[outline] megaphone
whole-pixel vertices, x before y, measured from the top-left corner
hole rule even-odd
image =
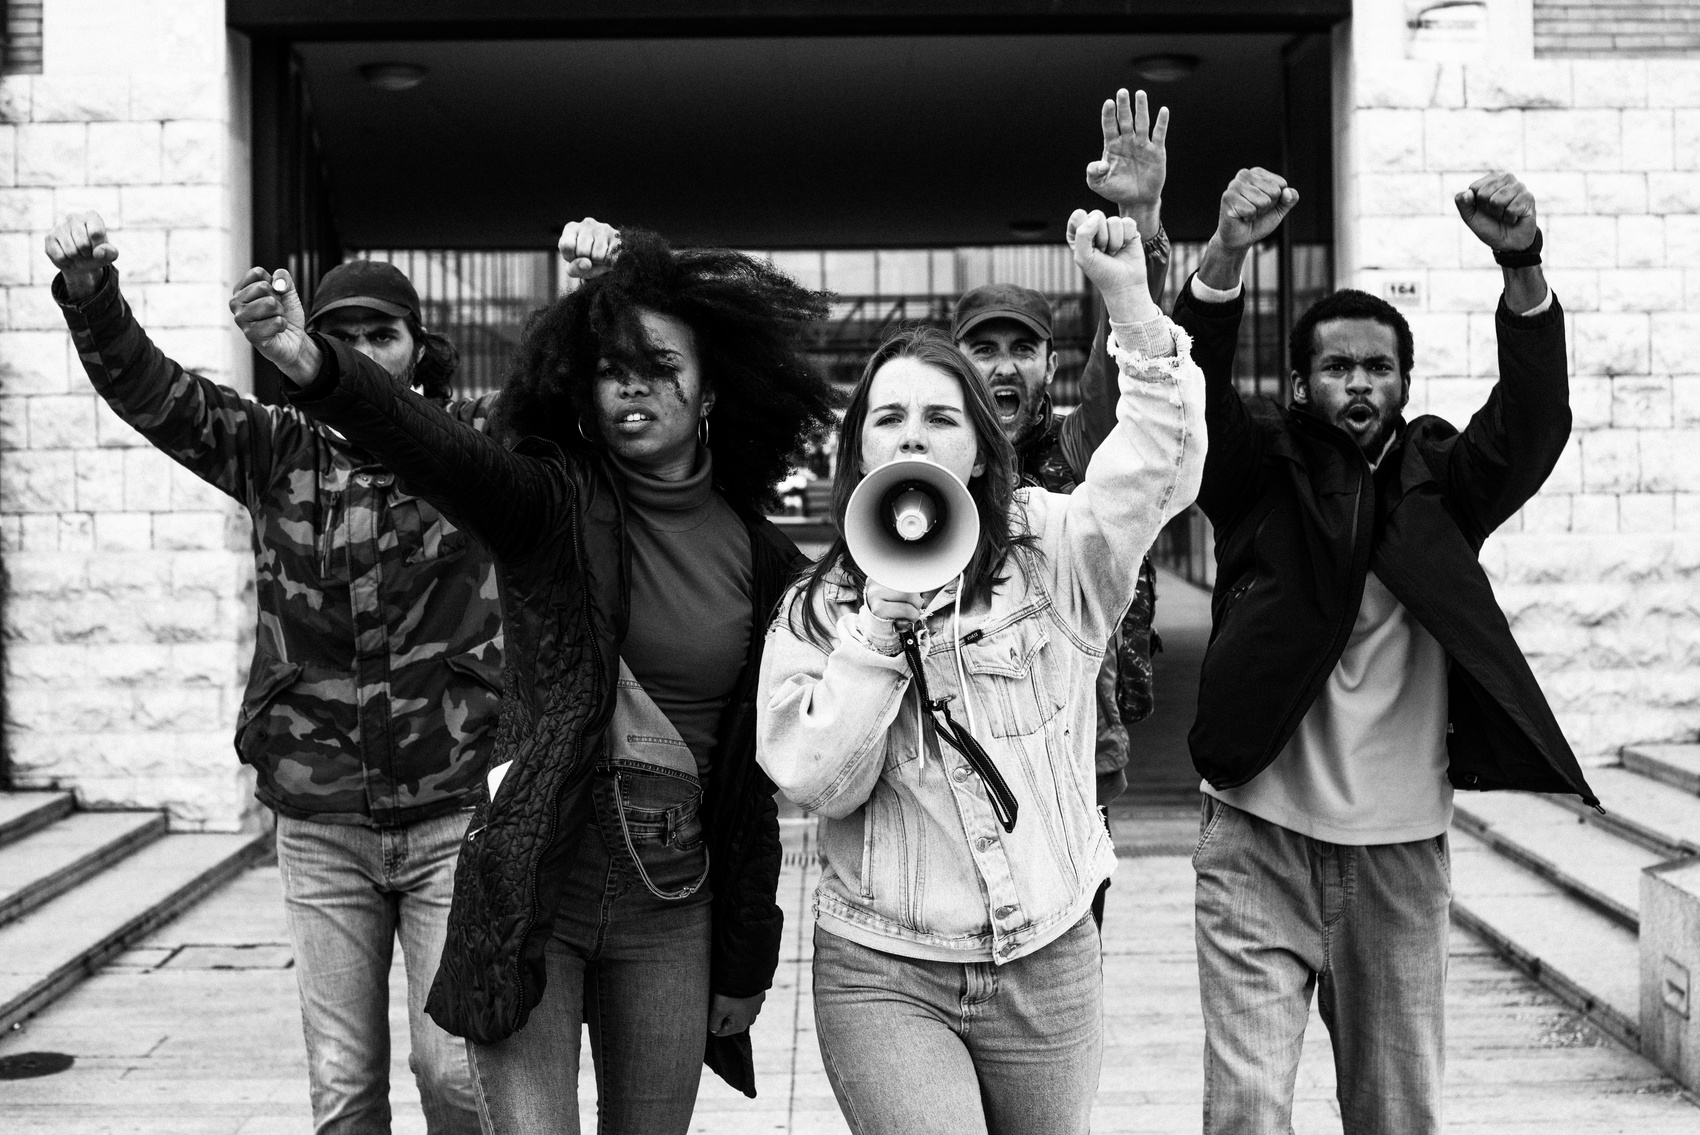
[[[924,593],[942,587],[965,569],[976,549],[980,528],[976,505],[963,482],[948,470],[928,460],[908,458],[890,461],[867,474],[852,492],[844,518],[844,536],[849,553],[868,578],[899,592]]]

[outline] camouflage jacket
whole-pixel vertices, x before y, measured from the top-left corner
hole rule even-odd
[[[1097,771],[1100,777],[1126,767],[1130,752],[1126,728],[1145,719],[1154,709],[1153,651],[1161,649],[1161,640],[1153,629],[1155,600],[1155,571],[1148,556],[1142,561],[1136,594],[1111,643],[1100,684]],[[1020,446],[1017,454],[1023,481],[1058,493],[1071,493],[1082,476],[1094,450],[1114,425],[1114,370],[1106,353],[1107,323],[1100,327],[1081,381],[1081,406],[1072,414],[1060,418],[1053,415],[1044,426]]]
[[[501,684],[502,628],[493,563],[480,544],[398,483],[394,474],[297,410],[265,404],[182,370],[148,339],[119,290],[116,270],[109,270],[95,295],[80,303],[68,302],[62,278],[52,285],[91,383],[116,413],[175,461],[245,506],[251,516],[258,620],[254,658],[236,725],[235,749],[257,771],[259,801],[290,817],[390,828],[473,804],[496,730]],[[448,403],[449,415],[483,429],[489,397]]]

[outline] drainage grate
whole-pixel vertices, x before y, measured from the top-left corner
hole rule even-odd
[[[68,1054],[49,1052],[27,1052],[0,1057],[0,1081],[19,1080],[52,1075],[69,1069],[75,1063],[75,1057]]]

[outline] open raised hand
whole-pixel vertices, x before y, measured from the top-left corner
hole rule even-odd
[[[1505,172],[1483,176],[1455,196],[1455,204],[1464,222],[1482,242],[1495,251],[1522,251],[1533,243],[1537,229],[1536,204],[1532,194],[1515,175]]]
[[[104,221],[98,213],[92,211],[69,215],[45,237],[45,252],[52,263],[63,274],[68,295],[74,300],[86,299],[99,285],[105,266],[116,261],[120,252],[108,236]]]
[[[1129,216],[1140,210],[1155,210],[1160,203],[1166,176],[1166,139],[1169,115],[1167,108],[1161,108],[1152,124],[1145,91],[1136,91],[1131,99],[1125,88],[1118,91],[1114,99],[1105,101],[1101,109],[1103,152],[1101,159],[1088,164],[1086,174],[1088,187],[1101,196],[1115,203]],[[1148,238],[1157,234],[1153,231],[1143,234]]]
[[[318,349],[307,333],[304,309],[290,272],[280,269],[274,274],[254,266],[238,283],[229,303],[236,325],[256,350],[298,385],[305,385],[317,372],[320,359]]]
[[[593,279],[606,273],[619,254],[621,243],[619,229],[589,216],[582,220],[564,225],[558,244],[558,251],[567,265],[567,272],[570,277],[583,280]]]

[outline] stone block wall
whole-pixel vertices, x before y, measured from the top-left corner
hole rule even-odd
[[[252,567],[245,512],[150,447],[93,394],[48,287],[54,271],[41,249],[46,230],[71,211],[98,210],[113,232],[124,289],[143,324],[165,352],[192,369],[239,386],[250,383],[247,353],[230,326],[225,302],[236,268],[247,260],[246,66],[241,44],[227,35],[220,0],[46,0],[41,74],[0,78],[0,546],[10,583],[6,612],[6,745],[15,787],[71,787],[87,807],[167,807],[179,828],[234,829],[251,807],[251,779],[235,760],[230,737],[252,648]]]
[[[1537,196],[1549,280],[1567,313],[1575,433],[1543,491],[1489,542],[1482,556],[1513,627],[1574,746],[1585,756],[1606,757],[1627,743],[1692,739],[1700,727],[1700,344],[1700,58],[1535,59],[1529,37],[1492,37],[1472,59],[1412,60],[1391,5],[1359,0],[1350,32],[1350,61],[1340,68],[1340,282],[1380,294],[1393,281],[1419,283],[1421,298],[1408,312],[1417,346],[1411,412],[1439,414],[1461,426],[1482,402],[1496,377],[1493,311],[1502,283],[1490,254],[1459,221],[1450,196],[1488,170],[1518,172]]]

